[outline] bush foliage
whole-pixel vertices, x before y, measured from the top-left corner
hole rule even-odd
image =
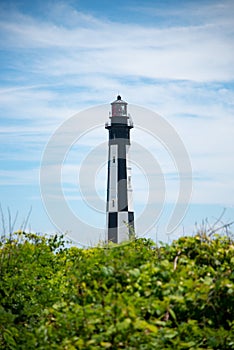
[[[145,239],[135,239],[126,244],[116,245],[112,244],[88,249],[66,248],[62,237],[48,238],[33,234],[20,233],[15,238],[1,243],[0,252],[0,349],[37,349],[41,350],[60,349],[68,350],[83,349],[173,349],[177,350],[194,349],[234,349],[234,244],[230,238],[218,236],[214,238],[199,235],[194,237],[183,237],[169,245],[155,246],[152,241]]]

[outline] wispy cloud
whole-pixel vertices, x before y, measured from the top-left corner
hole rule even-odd
[[[1,145],[0,156],[4,163],[1,174],[3,185],[17,185],[36,182],[42,154],[50,136],[62,122],[79,111],[97,104],[108,103],[119,92],[131,103],[148,107],[165,116],[178,132],[190,155],[194,172],[194,202],[231,203],[234,192],[234,185],[232,180],[234,146],[233,141],[234,127],[233,122],[234,102],[234,67],[233,62],[234,42],[233,1],[218,2],[196,3],[192,2],[186,3],[180,8],[176,6],[153,5],[146,2],[141,6],[131,6],[127,3],[124,8],[129,16],[129,21],[116,17],[111,19],[104,13],[101,17],[63,2],[54,3],[49,2],[41,7],[42,16],[30,15],[20,10],[2,7],[0,18],[0,44],[2,52],[1,64],[0,109],[1,116],[0,127]],[[63,169],[64,178],[68,186],[74,185],[76,173],[82,164],[82,157],[89,152],[89,147],[94,147],[108,138],[104,127],[88,135],[77,143],[80,155],[77,148],[71,152],[68,164]],[[173,201],[177,193],[170,174],[175,171],[172,164],[155,140],[135,129],[132,134],[135,141],[140,140],[157,158],[162,166],[166,178],[168,189],[167,201]],[[147,186],[138,173],[135,177],[138,189],[135,198],[137,204],[142,205],[142,194]],[[101,193],[102,180],[101,176],[97,180],[97,190]],[[96,116],[101,124],[109,115]],[[74,201],[77,197],[68,192],[68,199]],[[20,160],[25,170],[18,169]]]
[[[232,63],[233,55],[233,25],[232,21],[220,22],[219,11],[213,11],[211,23],[206,15],[204,23],[197,25],[195,19],[193,24],[184,26],[179,25],[168,28],[158,28],[153,25],[149,27],[133,23],[127,24],[96,19],[95,17],[85,15],[63,4],[63,14],[65,18],[70,16],[77,19],[73,21],[73,26],[68,28],[62,21],[59,26],[52,18],[40,20],[22,14],[16,13],[6,20],[2,19],[0,23],[2,32],[5,38],[2,44],[15,49],[38,49],[37,53],[34,58],[31,69],[35,72],[49,76],[60,76],[68,74],[80,75],[98,73],[106,75],[117,76],[123,75],[128,76],[132,75],[157,78],[184,79],[198,81],[227,80],[233,79],[234,71]],[[222,8],[223,15],[229,16],[230,7]],[[184,16],[189,15],[184,11]],[[210,5],[211,10],[215,7]]]

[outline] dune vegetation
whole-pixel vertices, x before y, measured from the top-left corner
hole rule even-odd
[[[47,237],[41,235],[25,233],[21,231],[2,241],[0,248],[0,349],[36,349],[45,350],[62,349],[66,350],[85,349],[173,349],[177,350],[188,349],[234,349],[234,242],[230,236],[199,234],[192,237],[183,237],[171,243],[157,246],[151,240],[140,238],[121,245],[109,244],[86,249],[68,246],[62,236]]]

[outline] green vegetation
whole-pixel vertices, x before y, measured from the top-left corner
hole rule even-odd
[[[48,350],[61,349],[67,350],[84,349],[173,349],[177,350],[194,349],[234,349],[234,245],[231,238],[219,236],[211,238],[205,235],[181,238],[170,245],[155,246],[152,241],[144,239],[136,239],[126,244],[91,248],[86,250],[73,247],[65,249],[62,237],[48,238],[21,232],[1,244],[0,251],[0,349]]]

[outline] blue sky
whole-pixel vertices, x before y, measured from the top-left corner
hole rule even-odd
[[[97,105],[110,104],[119,92],[129,104],[142,106],[163,116],[173,127],[179,135],[190,157],[193,171],[193,192],[189,208],[183,221],[170,240],[184,232],[193,233],[195,222],[201,223],[207,217],[211,225],[226,207],[223,222],[234,220],[234,182],[233,178],[234,124],[233,114],[234,108],[234,38],[233,1],[104,1],[35,1],[1,1],[0,8],[0,117],[1,154],[0,201],[7,220],[7,208],[9,207],[13,217],[18,210],[17,228],[21,226],[32,206],[32,211],[28,224],[36,232],[53,232],[59,229],[50,222],[41,198],[39,175],[44,150],[50,138],[63,123],[76,113]],[[78,181],[79,170],[87,156],[101,144],[108,140],[105,128],[99,127],[85,135],[71,148],[63,167],[63,189],[70,209],[84,221],[93,220],[93,225],[99,232],[105,223],[106,150],[100,149],[100,168],[93,180],[103,206],[103,211],[92,210],[82,198]],[[148,135],[143,135],[136,127],[132,134],[132,140],[141,143],[159,162],[166,180],[166,201],[162,215],[147,235],[154,238],[158,229],[159,240],[169,239],[164,233],[164,226],[176,200],[178,181],[174,181],[175,168],[164,148]],[[147,173],[153,173],[153,169],[144,169],[144,174],[138,167],[133,168],[135,211],[139,216],[147,201]],[[84,237],[70,232],[73,238],[84,243]],[[108,115],[101,115],[100,124],[107,120]],[[84,186],[88,187],[91,180],[88,175]],[[143,222],[139,224],[140,229],[148,224]]]

